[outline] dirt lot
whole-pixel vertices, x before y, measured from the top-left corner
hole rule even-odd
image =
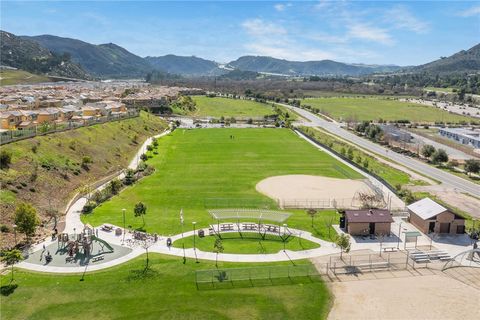
[[[283,176],[276,176],[267,178],[259,182],[256,186],[256,190],[274,199],[286,200],[297,199],[350,199],[354,198],[357,192],[363,192],[372,193],[370,187],[362,180],[339,179],[307,175],[287,175]]]
[[[480,295],[480,290],[474,288],[443,273],[425,269],[422,275],[411,276],[407,270],[395,272],[394,279],[389,271],[366,275],[364,280],[355,280],[339,282],[334,282],[330,284],[335,297],[335,301],[328,319],[370,319],[433,319],[437,320],[444,319],[473,319],[475,312],[479,313]]]

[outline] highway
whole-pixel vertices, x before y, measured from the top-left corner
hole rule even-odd
[[[452,188],[458,191],[463,192],[480,198],[480,186],[474,183],[449,173],[436,168],[420,161],[392,151],[368,140],[360,137],[343,128],[337,123],[327,121],[317,116],[306,110],[281,103],[281,105],[290,109],[312,122],[304,122],[304,126],[319,127],[346,140],[351,142],[367,150],[382,156],[417,172],[441,182],[444,185]]]

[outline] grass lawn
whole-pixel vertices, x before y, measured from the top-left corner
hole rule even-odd
[[[454,88],[449,87],[445,88],[439,87],[425,87],[424,90],[427,91],[434,91],[449,92],[453,92],[453,90]]]
[[[1,307],[2,319],[184,319],[326,319],[332,299],[326,285],[321,281],[296,283],[285,280],[285,285],[249,287],[234,287],[229,289],[207,290],[197,290],[195,283],[195,270],[215,268],[215,262],[203,261],[197,264],[189,258],[184,265],[181,258],[150,253],[151,271],[143,274],[144,256],[119,266],[102,271],[86,274],[84,281],[80,281],[81,275],[40,274],[23,271],[15,271],[15,282],[18,286],[11,295],[1,297]],[[244,264],[219,262],[219,267],[248,267],[274,264]],[[1,276],[1,285],[9,285],[10,274]],[[302,261],[303,265],[309,261]]]
[[[8,85],[27,84],[45,82],[51,81],[48,77],[34,74],[21,70],[0,70],[0,85]]]
[[[222,116],[226,117],[253,118],[262,118],[266,115],[271,115],[275,114],[270,104],[265,104],[249,100],[233,99],[229,98],[200,96],[194,96],[193,99],[197,105],[197,110],[190,115],[202,117],[209,116],[219,118]]]
[[[267,235],[267,239],[262,240],[258,234],[249,233],[245,233],[243,238],[240,237],[238,233],[224,233],[221,240],[224,249],[223,253],[252,254],[264,254],[277,253],[284,249],[283,241],[279,237],[271,235]],[[290,237],[285,241],[285,249],[293,251],[298,251],[318,248],[320,245],[316,243],[303,239],[295,237]],[[216,238],[215,236],[206,236],[202,238],[195,237],[195,245],[199,250],[207,252],[214,252],[214,245]],[[193,236],[183,239],[186,248],[193,248]],[[174,242],[174,247],[182,248],[182,241],[181,239]]]
[[[413,122],[434,122],[438,121],[445,122],[451,122],[470,121],[475,119],[468,117],[450,113],[433,107],[390,99],[360,98],[312,98],[312,99],[302,99],[302,105],[309,105],[318,109],[323,113],[328,115],[338,120],[344,120],[349,119],[360,121],[367,120],[377,120],[381,119],[390,121],[397,120],[409,120]]]
[[[271,176],[291,174],[307,174],[338,178],[361,179],[361,175],[298,137],[295,133],[287,129],[216,129],[177,130],[159,140],[158,154],[148,160],[149,164],[155,167],[156,171],[133,186],[127,188],[107,202],[96,208],[92,214],[82,216],[82,220],[95,226],[107,223],[122,225],[122,208],[126,208],[126,224],[136,228],[142,227],[142,219],[133,217],[133,208],[136,202],[141,201],[147,205],[146,224],[144,228],[149,232],[157,232],[164,235],[172,235],[182,232],[178,214],[183,207],[186,228],[190,228],[193,221],[197,222],[199,228],[207,227],[213,221],[206,210],[206,199],[217,198],[234,200],[233,207],[250,207],[266,206],[277,209],[277,203],[256,191],[255,186],[259,181]],[[290,227],[315,231],[310,226],[310,219],[304,211],[296,212],[286,221]],[[318,234],[326,234],[321,229]],[[235,138],[229,139],[232,134]],[[211,201],[207,207],[211,207]]]

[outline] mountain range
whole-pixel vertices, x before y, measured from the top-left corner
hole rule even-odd
[[[54,66],[49,70],[40,72],[83,78],[88,78],[90,74],[93,78],[137,78],[144,77],[153,71],[179,75],[186,77],[213,76],[227,76],[233,72],[230,79],[236,79],[245,76],[252,77],[257,73],[286,76],[361,76],[376,73],[399,73],[406,72],[437,73],[476,72],[480,71],[480,44],[475,46],[470,49],[423,65],[411,67],[403,67],[392,65],[374,65],[342,63],[330,60],[308,61],[303,62],[286,60],[265,56],[244,56],[225,64],[192,56],[179,56],[171,54],[157,57],[150,56],[143,58],[113,43],[95,45],[80,40],[49,35],[29,36],[18,36],[2,31],[1,36],[1,47],[2,51],[0,64],[20,68],[25,68],[25,64],[34,72],[32,65],[60,57],[65,60],[61,64]]]

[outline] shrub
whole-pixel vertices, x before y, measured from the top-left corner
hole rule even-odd
[[[148,158],[148,157],[144,152],[140,157],[140,158],[142,161],[146,161]]]
[[[35,232],[35,228],[39,225],[40,221],[37,214],[36,209],[32,205],[25,203],[21,203],[17,208],[15,212],[15,223],[19,231],[25,233],[26,237],[32,236]]]
[[[93,162],[90,156],[83,156],[82,158],[81,167],[85,170],[89,170],[89,164],[91,164]]]
[[[0,227],[0,231],[3,233],[6,233],[10,232],[10,228],[6,225],[2,224]]]
[[[0,153],[0,169],[8,169],[8,168],[11,163],[11,157],[12,159],[11,153],[6,151],[7,150],[1,150]]]
[[[153,151],[153,146],[152,145],[148,145],[147,147],[147,151]]]
[[[87,214],[91,213],[93,210],[97,205],[94,201],[88,201],[82,209],[82,213]]]
[[[32,192],[36,192],[36,189],[32,187],[33,188],[29,188],[29,191]]]

